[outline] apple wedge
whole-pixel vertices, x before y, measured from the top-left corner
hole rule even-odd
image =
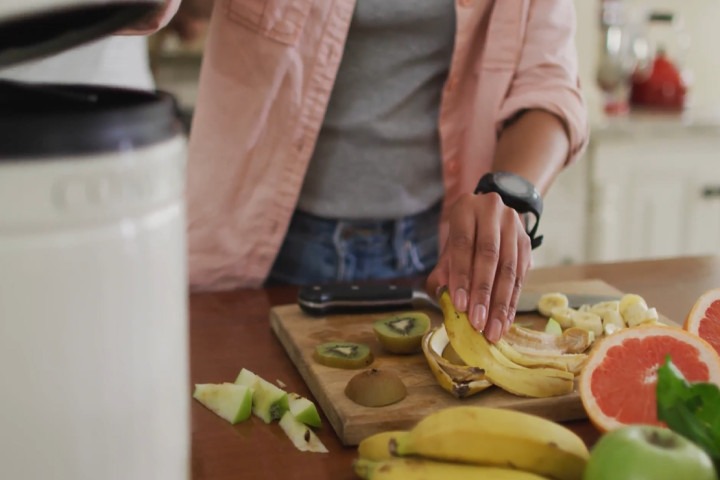
[[[328,453],[328,450],[324,445],[311,429],[311,428],[294,417],[290,411],[286,411],[283,415],[279,422],[280,426],[293,443],[298,450],[308,452]]]
[[[252,412],[266,423],[281,419],[284,413],[289,410],[288,399],[288,393],[252,372],[243,368],[236,379],[235,384],[247,386],[253,390],[252,408]]]
[[[249,418],[252,408],[253,390],[247,386],[230,383],[224,383],[222,384],[196,384],[194,390],[193,397],[206,407],[222,418],[232,424],[236,424]]]
[[[314,403],[308,399],[295,393],[288,393],[288,400],[289,410],[297,420],[305,424],[316,428],[321,426],[321,419]]]

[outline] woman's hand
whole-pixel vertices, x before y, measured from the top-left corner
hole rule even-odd
[[[434,295],[439,287],[447,285],[456,308],[460,311],[467,312],[470,322],[476,330],[482,331],[490,342],[497,342],[508,329],[514,320],[520,290],[531,263],[531,245],[521,217],[516,211],[505,205],[497,193],[478,194],[464,194],[453,206],[450,213],[448,239],[436,267],[427,280],[427,290]]]

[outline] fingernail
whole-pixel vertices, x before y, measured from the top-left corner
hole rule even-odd
[[[480,304],[475,304],[472,310],[471,323],[476,330],[481,331],[483,330],[487,322],[486,315],[486,309],[484,305]]]
[[[467,302],[468,304],[467,292],[462,288],[458,288],[455,292],[453,301],[456,309],[461,312],[467,312]]]
[[[489,325],[485,332],[485,336],[487,340],[494,343],[498,341],[502,333],[502,322],[497,319],[493,319],[489,321]]]

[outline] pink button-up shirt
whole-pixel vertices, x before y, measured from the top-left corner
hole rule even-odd
[[[216,0],[203,60],[198,101],[190,137],[187,194],[188,203],[190,282],[195,289],[223,289],[260,286],[265,280],[282,243],[297,200],[334,83],[356,0]],[[586,112],[578,85],[576,51],[574,45],[575,12],[572,0],[458,0],[456,40],[449,74],[442,96],[439,124],[445,192],[442,210],[446,213],[461,193],[472,191],[481,175],[490,170],[498,133],[505,121],[522,109],[542,109],[554,113],[564,122],[571,146],[568,163],[579,154],[587,140]]]

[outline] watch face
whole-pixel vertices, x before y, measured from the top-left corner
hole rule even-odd
[[[510,194],[519,197],[524,197],[526,198],[532,195],[533,186],[520,177],[515,175],[498,173],[495,180],[501,188]]]

